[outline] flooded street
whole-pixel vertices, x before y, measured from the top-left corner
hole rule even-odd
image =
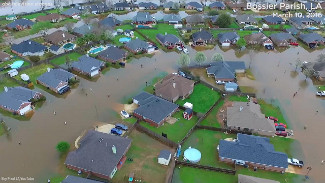
[[[60,159],[59,154],[54,148],[59,141],[67,141],[73,144],[75,139],[85,130],[89,129],[97,122],[112,122],[118,120],[117,112],[121,109],[121,103],[139,92],[145,86],[145,82],[149,82],[161,72],[174,72],[178,69],[177,60],[180,55],[176,53],[165,53],[161,51],[151,58],[146,57],[134,60],[123,69],[113,69],[103,75],[95,82],[82,79],[78,87],[71,92],[66,98],[56,98],[43,91],[47,98],[43,106],[37,110],[30,121],[19,121],[6,117],[2,117],[12,129],[10,138],[5,136],[0,137],[0,155],[1,159],[0,176],[13,176],[34,177],[37,182],[43,182],[60,171],[64,167]],[[294,138],[300,141],[295,146],[297,156],[305,161],[304,173],[309,165],[312,169],[310,175],[316,183],[325,181],[325,165],[321,165],[321,160],[325,158],[325,144],[322,140],[325,136],[323,132],[325,128],[325,100],[314,97],[316,90],[309,79],[305,85],[305,78],[301,73],[295,77],[290,76],[295,67],[295,60],[299,56],[302,61],[313,61],[321,51],[316,51],[309,53],[301,48],[291,48],[281,53],[272,52],[268,53],[261,52],[246,54],[240,58],[235,57],[235,50],[221,51],[217,46],[215,49],[204,51],[209,60],[214,52],[222,52],[226,60],[245,60],[247,67],[251,64],[251,69],[257,79],[256,81],[244,80],[239,81],[240,85],[253,86],[258,90],[258,97],[263,98],[281,107],[294,132]],[[191,59],[195,54],[194,50],[189,48]],[[298,91],[297,97],[293,98],[293,93]],[[67,125],[63,125],[66,120]],[[308,127],[304,131],[304,126]],[[139,67],[142,63],[143,68]],[[17,144],[20,140],[21,145]]]

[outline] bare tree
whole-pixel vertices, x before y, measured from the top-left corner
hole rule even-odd
[[[306,68],[302,71],[306,78],[305,79],[306,82],[307,78],[312,78],[314,75],[314,71],[308,68]]]
[[[70,32],[71,32],[73,27],[73,23],[71,22],[66,24],[65,23],[65,28]]]
[[[295,71],[297,71],[297,68],[302,66],[302,61],[298,58],[295,63]]]

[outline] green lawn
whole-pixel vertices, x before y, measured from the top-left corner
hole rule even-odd
[[[43,22],[38,22],[32,26],[31,30],[28,32],[31,34],[35,34],[42,30],[46,29],[50,29],[54,27],[53,25],[54,24],[49,21],[45,21]]]
[[[74,23],[78,22],[78,20],[70,18],[67,18],[57,23],[53,23],[53,27],[57,28],[62,27],[68,23]]]
[[[33,13],[35,14],[26,15],[22,16],[22,18],[29,19],[34,19],[38,17],[39,16],[44,16],[47,14],[43,13]]]
[[[145,35],[150,39],[155,42],[159,47],[160,45],[156,39],[156,35],[159,34],[159,33],[164,35],[165,33],[169,34],[173,34],[180,38],[180,37],[177,30],[175,29],[174,29],[173,25],[163,24],[157,24],[156,29],[138,29],[138,31]]]
[[[61,65],[66,63],[66,57],[68,56],[70,59],[70,61],[77,61],[79,57],[83,56],[82,55],[76,52],[75,52],[65,55],[56,58],[51,60],[50,63],[57,65]]]
[[[48,13],[60,13],[58,9],[52,9],[50,10],[45,11]],[[70,8],[71,7],[64,7],[62,11],[62,12]]]
[[[248,101],[247,96],[243,96],[231,95],[233,96],[229,96],[229,100],[231,101],[244,102],[249,102],[249,99]]]
[[[3,62],[0,63],[0,68],[5,66],[10,65],[14,62],[18,60],[23,60],[19,58],[15,59],[13,59]],[[22,68],[30,65],[30,62],[26,61],[23,62],[25,63],[21,66]],[[10,69],[10,68],[3,71],[0,71],[0,75],[1,74],[8,72]]]
[[[117,35],[119,36],[115,36],[113,39],[113,43],[118,46],[122,46],[124,44],[120,42],[119,43],[119,39],[123,37],[127,37],[124,35]],[[131,39],[135,39],[138,38],[144,40],[145,40],[139,33],[135,32],[134,33],[134,37]]]
[[[294,139],[289,138],[285,138],[276,136],[272,138],[270,138],[270,143],[274,145],[275,152],[276,151],[283,152],[287,154],[289,158],[293,156],[291,149],[291,145],[293,144],[294,140]]]
[[[282,113],[279,107],[276,107],[271,104],[265,102],[264,100],[260,99],[259,98],[258,102],[261,107],[261,112],[267,116],[272,116],[278,118],[279,122],[286,124],[286,122]]]
[[[202,84],[196,84],[193,92],[188,98],[184,100],[180,100],[176,101],[176,103],[182,106],[186,103],[184,102],[188,102],[193,104],[193,110],[196,112],[202,113],[206,113],[210,108],[211,106],[215,104],[216,101],[220,98],[220,94],[217,92],[212,90],[206,86]]]
[[[30,29],[24,29],[26,30],[18,31],[13,30],[12,35],[13,33],[14,38],[19,38],[24,37],[30,35],[29,31],[30,33]]]
[[[34,83],[35,85],[36,83],[36,81],[39,76],[46,72],[47,72],[47,68],[53,68],[53,66],[49,64],[43,64],[39,65],[29,68],[25,70],[21,71],[19,75],[15,76],[15,79],[20,80],[21,80],[20,78],[20,74],[26,74],[30,77],[30,81]]]
[[[224,104],[224,100],[221,100],[213,109],[210,113],[200,124],[202,125],[215,127],[219,128],[221,127],[221,123],[219,122],[217,118],[217,114],[219,110],[223,105]]]
[[[291,25],[286,25],[288,24],[282,25],[279,24],[275,25],[269,25],[269,28],[274,29],[288,29],[292,27]]]
[[[182,166],[181,165],[179,169],[177,166],[174,170],[173,180],[172,183],[181,183],[179,182],[186,183],[238,183],[236,182],[237,178],[237,175],[225,174],[225,173],[210,171],[194,168]]]
[[[17,82],[13,81],[10,79],[3,77],[1,77],[0,82],[0,92],[3,92],[4,90],[5,85],[7,87],[12,87],[19,86],[19,84]]]
[[[134,124],[136,123],[137,119],[133,117],[129,117],[131,118],[124,119],[122,120],[129,123]]]
[[[325,85],[323,86],[317,86],[317,89],[320,91],[325,91]]]
[[[0,124],[0,136],[2,136],[5,132],[4,128],[2,124]]]
[[[236,22],[234,21],[230,24],[229,28],[231,28],[235,29],[240,28]]]
[[[182,110],[177,112],[171,116],[179,120],[176,123],[172,124],[165,122],[164,125],[157,128],[157,127],[150,126],[149,124],[145,122],[141,122],[140,124],[145,127],[153,131],[158,134],[165,133],[167,134],[168,139],[169,139],[175,142],[178,142],[182,140],[190,129],[195,125],[198,119],[194,114],[191,120],[187,120],[183,118],[183,112]]]
[[[232,138],[236,138],[236,135],[232,134],[227,134],[227,135],[221,132],[217,132],[209,130],[195,130],[185,142],[182,146],[182,156],[184,151],[190,147],[198,149],[201,153],[201,159],[199,163],[199,164],[204,165],[206,165],[216,167],[232,169],[234,168],[232,165],[218,161],[218,154],[217,147],[221,139]]]

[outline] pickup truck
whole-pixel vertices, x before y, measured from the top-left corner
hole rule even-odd
[[[325,91],[320,91],[316,93],[316,96],[325,96]]]
[[[299,159],[292,158],[288,158],[288,164],[300,167],[300,168],[304,166],[304,165],[303,161],[297,160]]]

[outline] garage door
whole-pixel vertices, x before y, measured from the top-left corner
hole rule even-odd
[[[31,105],[27,105],[27,106],[21,109],[20,111],[20,115],[23,115],[29,111],[32,110]]]
[[[91,72],[91,77],[95,76],[99,74],[99,70],[96,70]]]
[[[222,46],[230,46],[230,43],[222,43]]]

